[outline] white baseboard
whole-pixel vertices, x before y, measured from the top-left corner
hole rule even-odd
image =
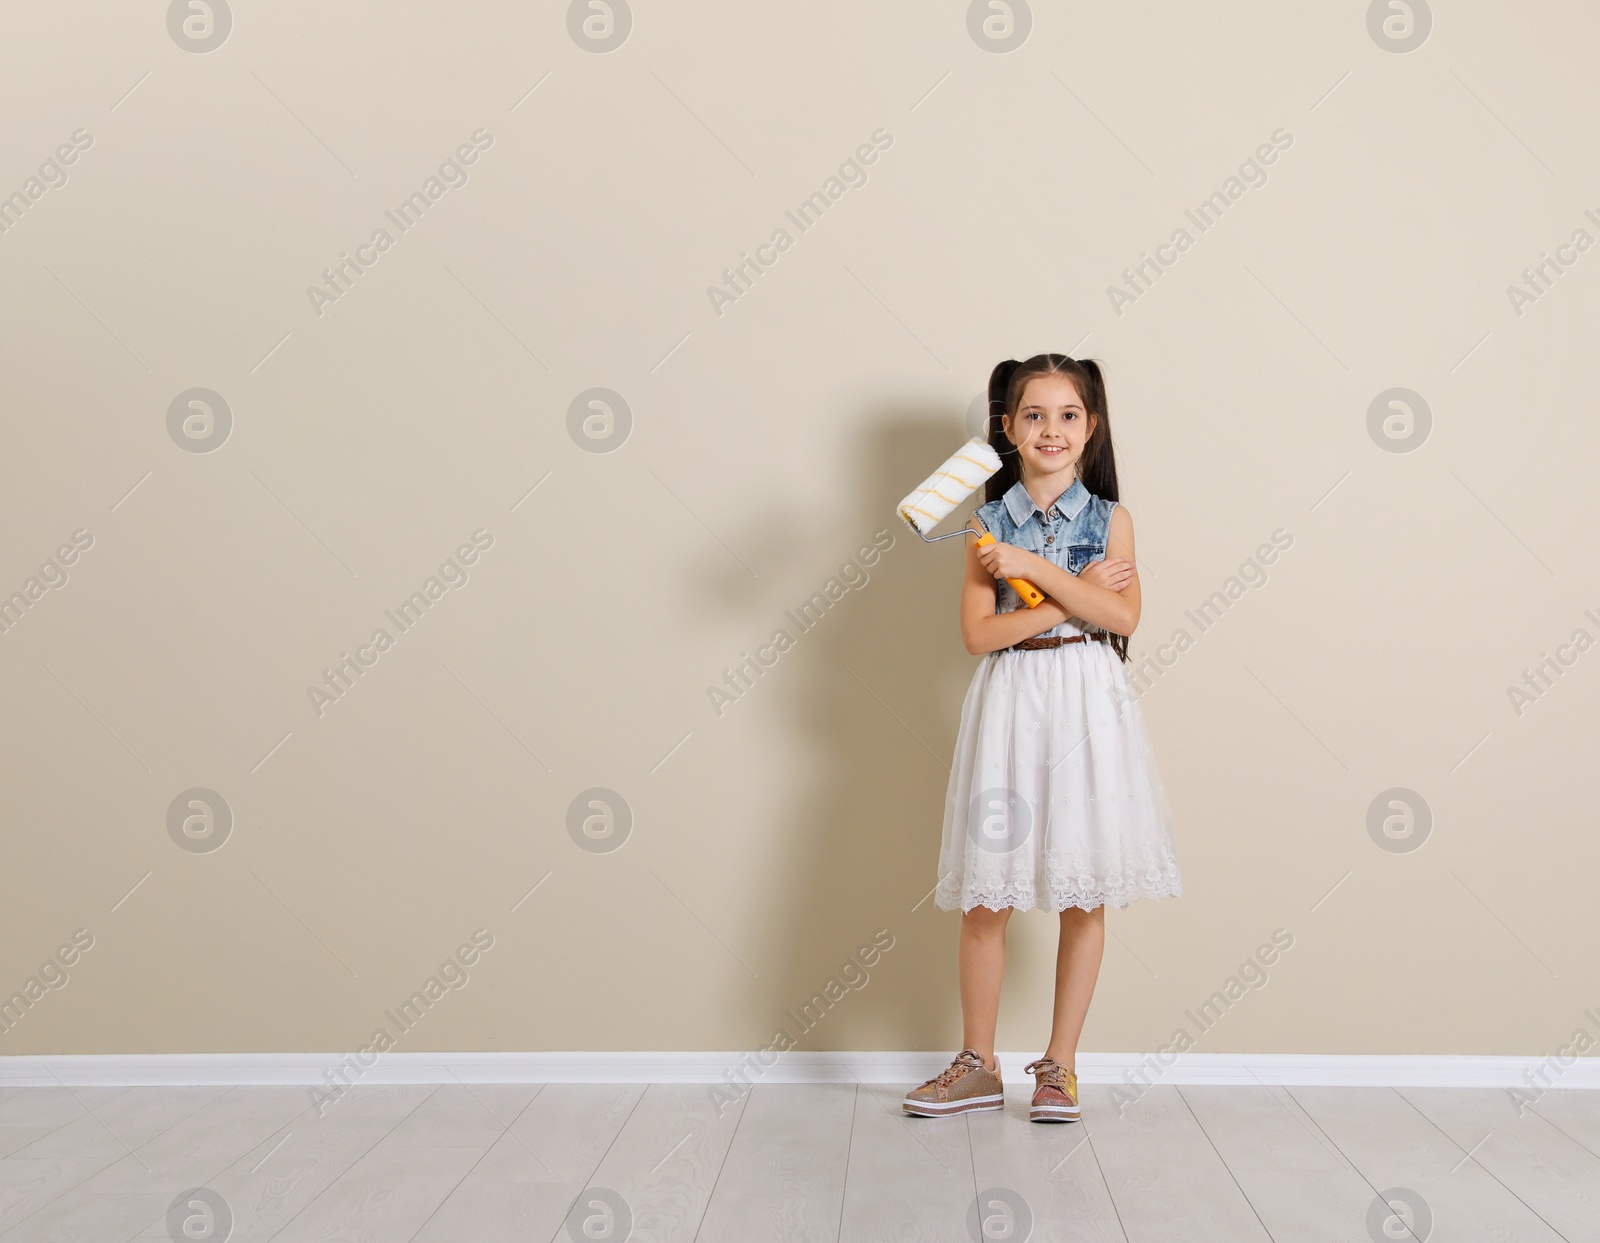
[[[738,1072],[747,1083],[846,1083],[909,1085],[931,1077],[948,1064],[951,1052],[793,1052],[765,1055],[771,1064],[763,1066],[754,1052],[559,1052],[508,1053],[386,1053],[364,1067],[354,1054],[212,1054],[17,1056],[0,1057],[0,1086],[72,1086],[322,1085],[331,1071],[344,1082],[359,1085],[414,1083],[719,1083]],[[1600,1088],[1600,1057],[1581,1057],[1564,1066],[1551,1057],[1446,1055],[1180,1054],[1167,1066],[1153,1054],[1082,1053],[1076,1063],[1083,1084],[1381,1086],[1530,1087]],[[1036,1053],[999,1053],[1005,1079],[1025,1083],[1022,1068]]]

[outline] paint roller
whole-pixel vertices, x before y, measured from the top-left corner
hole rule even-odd
[[[930,536],[926,534],[1000,469],[1001,461],[994,448],[978,437],[973,437],[899,504],[897,513],[926,543],[972,533],[969,528],[939,536]],[[1045,599],[1044,593],[1026,579],[1008,577],[1007,581],[1029,608],[1034,608]],[[998,542],[992,532],[985,530],[974,546],[984,546]]]

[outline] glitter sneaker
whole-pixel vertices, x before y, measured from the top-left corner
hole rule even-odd
[[[1030,1120],[1037,1122],[1071,1122],[1080,1120],[1077,1077],[1075,1072],[1068,1072],[1051,1058],[1041,1058],[1025,1066],[1025,1073],[1035,1074],[1036,1086],[1030,1108]]]
[[[971,1049],[963,1049],[946,1070],[906,1094],[903,1100],[903,1108],[906,1113],[919,1116],[934,1117],[966,1112],[1004,1109],[1004,1091],[998,1063],[993,1071],[987,1069],[980,1054]]]

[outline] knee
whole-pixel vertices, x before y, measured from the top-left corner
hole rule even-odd
[[[963,930],[980,935],[991,935],[1003,931],[1012,913],[1012,908],[1003,908],[997,911],[983,906],[977,906],[963,914]]]

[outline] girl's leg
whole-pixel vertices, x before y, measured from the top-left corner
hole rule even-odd
[[[959,947],[959,974],[963,1019],[963,1047],[973,1049],[982,1055],[986,1068],[997,1069],[994,1052],[999,1000],[1005,960],[1005,931],[1012,911],[1009,907],[997,911],[979,905],[963,915]]]
[[[1078,1042],[1096,982],[1104,947],[1104,907],[1089,911],[1068,906],[1061,914],[1056,980],[1056,991],[1051,1037],[1045,1055],[1070,1072],[1075,1072],[1075,1056]]]

